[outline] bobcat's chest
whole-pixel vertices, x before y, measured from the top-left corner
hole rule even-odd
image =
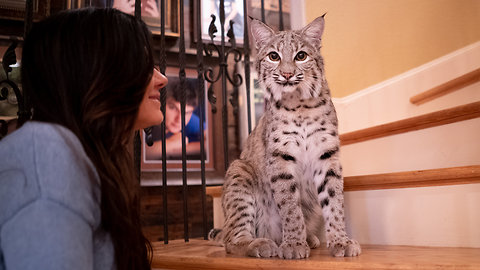
[[[283,149],[287,151],[300,151],[306,153],[315,154],[315,152],[322,152],[323,148],[327,148],[334,144],[338,143],[338,137],[336,125],[330,121],[329,115],[333,112],[328,109],[326,105],[315,108],[310,108],[313,106],[303,105],[298,105],[292,109],[288,107],[279,108],[273,116],[269,125],[270,139],[270,145],[277,149]]]
[[[273,108],[267,120],[267,153],[281,153],[295,158],[295,166],[300,174],[313,174],[315,168],[326,161],[320,158],[325,153],[339,147],[339,140],[337,132],[336,119],[335,112],[331,104],[326,102],[322,99],[317,99],[306,102],[286,102]]]

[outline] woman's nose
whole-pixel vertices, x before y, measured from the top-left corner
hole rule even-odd
[[[168,83],[168,79],[162,73],[156,69],[154,69],[154,75],[155,83],[155,87],[158,89],[164,88]]]

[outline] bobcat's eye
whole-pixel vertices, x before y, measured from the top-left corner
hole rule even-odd
[[[278,53],[274,52],[270,52],[268,55],[269,60],[275,62],[276,62],[280,61],[280,57]]]
[[[301,51],[297,53],[295,57],[295,60],[298,61],[305,61],[307,58],[308,54],[306,52],[302,51]]]

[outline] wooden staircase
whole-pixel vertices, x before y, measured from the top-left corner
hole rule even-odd
[[[325,246],[312,250],[309,258],[300,260],[263,259],[242,257],[226,254],[225,249],[209,241],[196,239],[192,239],[187,243],[182,240],[175,240],[166,245],[159,242],[153,243],[153,258],[152,267],[160,269],[285,269],[293,270],[298,269],[402,269],[480,269],[480,248],[402,246],[388,245],[362,245],[362,253],[359,257],[341,258],[336,258],[329,255]],[[344,178],[344,191],[353,191],[441,186],[480,183],[480,165],[466,166],[368,175],[348,176]],[[383,137],[452,123],[480,117],[480,101],[472,103],[364,129],[340,135],[342,146]],[[480,80],[480,69],[476,70],[412,98],[411,103],[420,104]],[[220,206],[221,187],[207,187],[207,194],[214,198],[214,208]]]
[[[409,246],[392,246],[362,245],[362,254],[357,257],[338,258],[330,256],[324,246],[313,250],[309,258],[299,260],[263,259],[242,257],[226,254],[224,248],[205,240],[192,239],[187,244],[182,240],[175,240],[166,245],[162,243],[153,243],[154,254],[151,268],[164,269],[200,269],[237,270],[251,269],[292,270],[299,269],[306,270],[313,269],[318,270],[341,269],[345,270],[352,269],[366,269],[370,270],[381,269],[457,269],[461,270],[480,269],[480,249],[462,248],[417,247]]]

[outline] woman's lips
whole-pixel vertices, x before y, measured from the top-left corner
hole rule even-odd
[[[160,102],[160,95],[154,94],[156,95],[151,95],[147,98],[155,100]]]

